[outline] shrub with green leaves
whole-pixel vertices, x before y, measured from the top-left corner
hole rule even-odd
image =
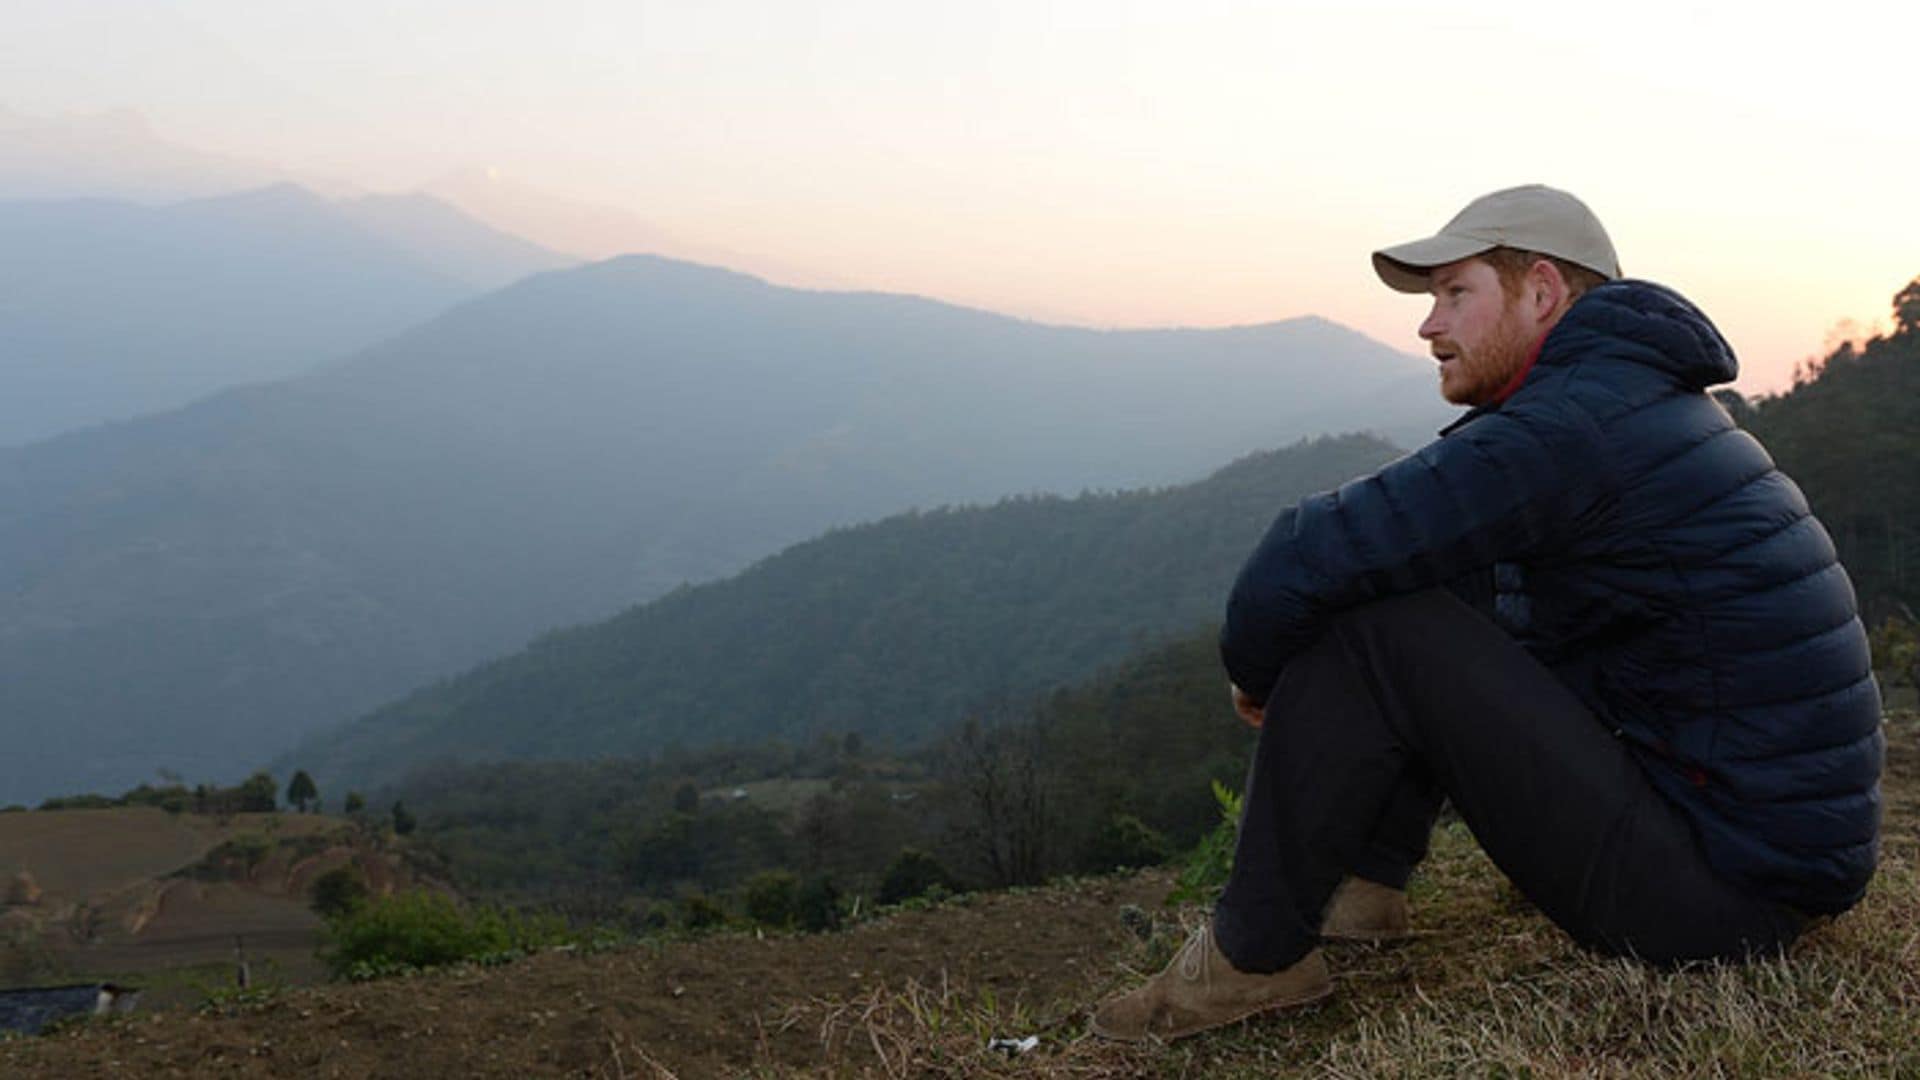
[[[723,927],[728,919],[726,909],[716,900],[702,893],[695,892],[684,896],[678,902],[679,919],[683,928],[690,931],[703,931]]]
[[[1171,858],[1173,851],[1164,835],[1131,814],[1119,813],[1112,816],[1091,841],[1083,857],[1083,864],[1087,870],[1097,872],[1157,865]]]
[[[937,889],[949,893],[958,891],[958,883],[944,865],[925,851],[912,847],[904,847],[886,869],[878,893],[878,901],[883,904],[892,904],[924,896]]]
[[[744,903],[747,916],[756,923],[769,927],[786,928],[795,922],[799,880],[793,873],[782,870],[771,870],[756,874],[746,883]]]
[[[1187,855],[1184,867],[1176,880],[1176,886],[1167,899],[1168,904],[1209,902],[1230,876],[1242,807],[1240,793],[1215,780],[1210,784],[1221,815],[1220,823]]]
[[[369,890],[363,876],[352,866],[340,866],[321,874],[314,880],[311,890],[311,909],[324,918],[335,919],[352,914],[368,901]]]
[[[464,908],[447,895],[420,889],[368,903],[330,921],[327,945],[320,954],[333,977],[358,980],[410,969],[506,958],[569,940],[563,924],[553,917],[525,916],[509,910],[490,907]]]

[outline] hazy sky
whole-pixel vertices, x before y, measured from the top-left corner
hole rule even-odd
[[[919,3],[902,0],[617,2],[0,0],[0,105],[38,116],[133,106],[167,139],[384,191],[419,186],[449,171],[483,165],[559,194],[622,206],[677,234],[851,285],[921,293],[1035,317],[1104,325],[1221,325],[1318,312],[1414,352],[1422,302],[1386,292],[1367,266],[1371,248],[1429,233],[1474,194],[1538,180],[1575,190],[1609,225],[1627,272],[1681,287],[1719,322],[1746,362],[1745,389],[1779,388],[1795,361],[1821,352],[1837,322],[1884,323],[1890,296],[1920,270],[1920,147],[1910,77],[1920,22],[1915,4],[1429,3],[1224,4],[1199,0]]]

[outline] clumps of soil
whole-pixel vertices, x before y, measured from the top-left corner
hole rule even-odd
[[[9,883],[5,898],[6,906],[36,906],[42,901],[43,891],[30,871],[23,869],[13,877]]]
[[[196,1012],[159,1012],[85,1025],[39,1040],[0,1043],[0,1075],[49,1077],[99,1074],[363,1077],[726,1076],[760,1070],[783,1074],[851,1066],[855,1074],[881,1065],[864,1038],[850,1043],[822,1029],[851,1003],[923,989],[935,999],[987,997],[1001,1014],[1040,1023],[1070,1018],[1119,978],[1110,960],[1130,934],[1114,913],[1125,903],[1156,911],[1171,884],[1165,872],[1153,872],[1056,888],[967,897],[930,910],[899,912],[834,935],[732,934],[688,942],[628,947],[595,954],[555,950],[508,965],[257,995]]]

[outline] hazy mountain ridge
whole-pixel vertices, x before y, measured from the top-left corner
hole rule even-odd
[[[1221,331],[1101,332],[1053,328],[902,296],[797,292],[710,268],[637,257],[533,276],[303,378],[226,392],[177,411],[0,452],[0,583],[12,601],[0,613],[0,721],[24,751],[0,768],[0,801],[132,785],[162,766],[215,780],[245,771],[320,723],[348,718],[556,627],[604,617],[686,581],[711,579],[827,528],[906,509],[1030,492],[1184,481],[1249,450],[1329,428],[1370,426],[1410,412],[1441,420],[1426,364],[1316,320]]]
[[[336,204],[288,183],[254,190],[157,206],[94,198],[0,202],[0,341],[10,392],[0,406],[0,444],[20,444],[75,428],[175,407],[232,385],[282,378],[354,352],[437,314],[452,304],[534,272],[564,265],[563,258],[501,233],[431,199],[370,197]]]
[[[962,719],[970,709],[1022,701],[1038,692],[1079,681],[1141,648],[1215,621],[1233,574],[1274,514],[1294,501],[1377,467],[1398,453],[1380,440],[1349,435],[1248,457],[1193,485],[1125,494],[1019,498],[984,507],[909,514],[807,540],[726,581],[681,590],[601,624],[551,634],[526,650],[434,687],[313,740],[281,762],[340,783],[364,784],[437,759],[585,758],[647,755],[675,742],[690,747],[861,732],[910,745]]]
[[[0,105],[0,199],[51,199],[83,197],[157,203],[209,196],[288,181],[289,175],[274,166],[190,148],[158,138],[144,116],[137,110],[122,108],[97,113],[48,117],[22,115]]]
[[[497,289],[533,273],[576,265],[580,260],[550,250],[520,236],[491,227],[462,210],[428,194],[416,192],[402,194],[368,195],[337,201],[333,205],[351,221],[443,275],[482,291]]]

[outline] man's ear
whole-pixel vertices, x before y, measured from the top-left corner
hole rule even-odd
[[[1523,295],[1529,305],[1530,314],[1538,321],[1544,322],[1553,318],[1567,302],[1571,289],[1557,266],[1547,259],[1536,259],[1527,271]]]

